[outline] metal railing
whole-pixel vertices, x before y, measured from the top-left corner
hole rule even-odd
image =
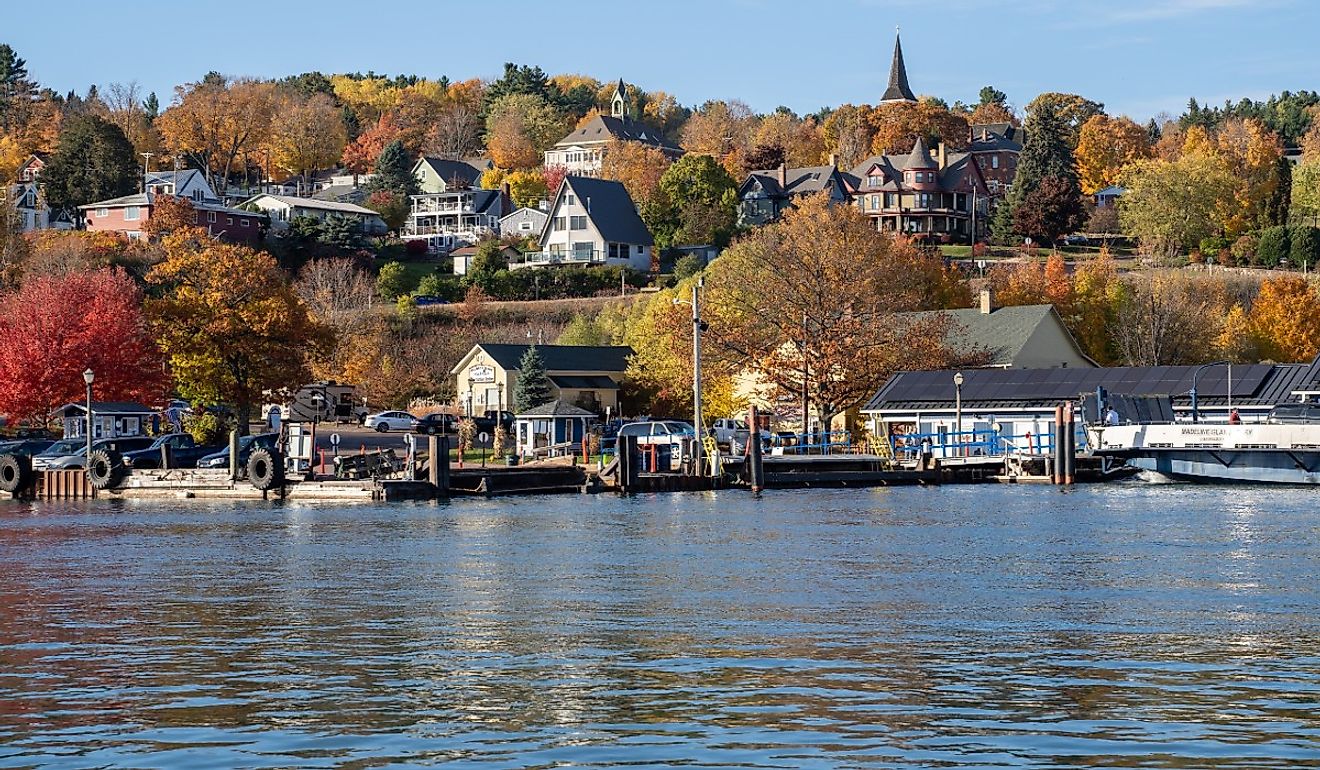
[[[523,255],[521,260],[514,260],[512,264],[541,265],[572,264],[587,264],[604,263],[606,259],[604,252],[597,250],[573,250],[575,251],[556,252],[550,251],[528,252]]]

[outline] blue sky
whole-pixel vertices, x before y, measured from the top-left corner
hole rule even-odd
[[[885,88],[895,25],[901,25],[911,84],[915,93],[973,102],[981,86],[993,83],[1021,107],[1042,91],[1076,92],[1105,104],[1109,112],[1144,119],[1165,110],[1177,114],[1191,96],[1211,103],[1290,90],[1320,90],[1320,49],[1312,42],[1320,23],[1320,3],[1313,0],[1105,0],[1078,2],[1019,0],[666,0],[635,3],[594,0],[526,1],[438,0],[281,2],[228,0],[224,4],[126,0],[112,6],[76,3],[60,7],[26,1],[7,7],[1,40],[16,48],[38,81],[60,91],[135,80],[169,104],[173,87],[216,69],[227,74],[276,77],[305,71],[403,73],[457,79],[498,76],[504,61],[541,65],[548,73],[579,72],[605,80],[621,77],[646,89],[667,90],[687,105],[715,98],[740,98],[761,112],[783,104],[803,113],[846,102],[874,103]]]

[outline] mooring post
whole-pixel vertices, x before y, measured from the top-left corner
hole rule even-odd
[[[239,449],[238,432],[236,428],[230,432],[229,443],[229,477],[231,481],[238,481],[238,457]]]
[[[1063,470],[1062,463],[1064,450],[1063,443],[1063,407],[1060,405],[1055,407],[1054,422],[1054,428],[1052,453],[1053,459],[1053,484],[1063,484]]]
[[[1065,440],[1064,473],[1064,483],[1070,485],[1075,482],[1076,439],[1075,424],[1075,412],[1070,401],[1064,408]]]
[[[764,485],[762,448],[760,439],[759,416],[757,408],[753,406],[749,409],[750,425],[750,431],[747,450],[747,460],[750,486],[753,493],[758,494],[762,491]]]

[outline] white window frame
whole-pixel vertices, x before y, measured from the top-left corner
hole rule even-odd
[[[108,217],[109,212],[108,208],[103,207],[96,210],[96,218],[104,218]]]
[[[207,212],[207,223],[215,223],[217,220],[217,216],[216,212]]]

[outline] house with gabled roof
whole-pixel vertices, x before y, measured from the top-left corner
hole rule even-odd
[[[680,158],[684,151],[665,138],[661,132],[633,117],[624,82],[620,80],[612,97],[610,115],[599,115],[567,135],[544,153],[544,166],[564,166],[569,174],[584,176],[599,176],[604,155],[611,141],[637,142],[658,149],[671,159]]]
[[[482,174],[494,165],[487,159],[469,159],[459,160],[425,156],[418,158],[412,170],[423,193],[441,193],[479,188]]]
[[[739,225],[758,226],[777,220],[787,208],[791,207],[796,199],[825,192],[832,202],[847,203],[849,199],[849,182],[833,163],[829,165],[798,168],[788,168],[782,162],[778,168],[750,172],[738,190],[739,203],[738,212]]]
[[[87,230],[93,232],[115,232],[131,239],[144,238],[147,232],[146,227],[160,199],[174,197],[167,194],[147,191],[79,206],[79,212]],[[262,239],[266,227],[266,220],[261,214],[225,206],[215,199],[194,200],[186,198],[196,215],[195,225],[214,237],[231,242],[252,242]]]
[[[156,195],[170,195],[185,198],[196,204],[207,202],[219,204],[219,200],[201,171],[197,169],[179,169],[181,170],[146,172],[144,179],[144,191]]]
[[[429,254],[444,254],[499,234],[500,219],[504,211],[505,197],[500,190],[466,189],[453,189],[447,192],[427,193],[410,196],[410,212],[399,236],[406,241],[426,241]]]
[[[384,234],[389,228],[377,212],[356,204],[307,198],[266,194],[262,193],[245,201],[240,206],[263,212],[269,216],[271,229],[276,230],[287,229],[289,222],[297,217],[307,217],[322,220],[335,215],[360,222],[366,234]]]
[[[906,155],[878,155],[867,159],[852,169],[850,177],[852,199],[861,211],[873,221],[877,230],[900,233],[930,240],[970,242],[974,229],[979,239],[987,232],[990,191],[971,153],[948,153],[944,144],[940,143],[933,157],[923,137],[917,137],[911,152]]]
[[[539,239],[540,251],[525,254],[523,262],[511,267],[527,267],[561,265],[609,265],[626,266],[643,272],[651,269],[654,240],[638,212],[626,188],[620,182],[581,176],[566,176],[552,204],[547,224]]]
[[[607,409],[618,414],[618,391],[634,349],[627,346],[593,346],[535,345],[544,362],[551,389],[551,398],[574,404],[595,414],[604,414]],[[510,410],[523,356],[531,345],[478,343],[452,369],[460,414],[479,415],[488,410]]]

